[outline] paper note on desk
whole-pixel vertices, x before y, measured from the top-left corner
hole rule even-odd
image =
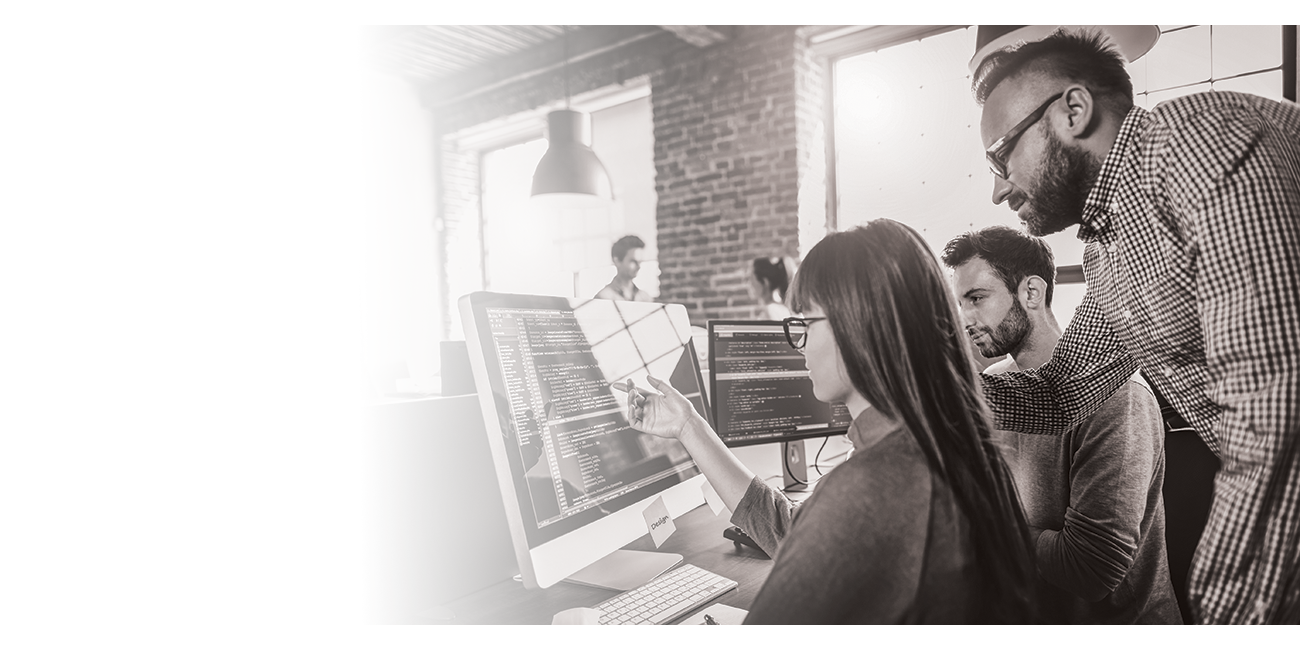
[[[659,548],[662,544],[675,530],[675,524],[667,510],[661,495],[649,505],[643,513],[655,547]]]
[[[719,603],[715,603],[681,622],[677,625],[702,625],[706,623],[704,618],[706,614],[710,616],[720,625],[738,625],[742,623],[748,611]]]

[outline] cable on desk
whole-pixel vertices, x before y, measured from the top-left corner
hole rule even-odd
[[[830,436],[825,436],[822,443],[817,452],[814,459],[813,467],[817,472],[819,477],[825,476],[818,465],[820,456],[828,441]]]

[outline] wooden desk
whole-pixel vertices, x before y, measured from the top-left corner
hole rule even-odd
[[[738,545],[722,536],[722,531],[730,525],[724,516],[715,516],[709,506],[700,506],[675,520],[676,530],[659,549],[655,549],[648,533],[624,548],[680,553],[686,562],[737,581],[739,587],[714,601],[747,610],[772,567],[772,562],[754,549]],[[565,609],[592,606],[615,595],[616,591],[562,582],[546,589],[526,590],[521,582],[506,580],[444,605],[426,617],[417,616],[408,623],[501,624],[550,624],[554,614]]]

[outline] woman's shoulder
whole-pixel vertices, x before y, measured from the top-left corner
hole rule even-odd
[[[855,454],[821,479],[816,491],[825,500],[849,503],[849,507],[875,509],[881,506],[873,499],[863,499],[863,495],[880,496],[887,502],[904,508],[928,502],[931,491],[931,471],[923,453],[911,433],[904,429],[900,429],[885,437],[865,451]]]

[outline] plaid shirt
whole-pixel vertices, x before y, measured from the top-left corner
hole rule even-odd
[[[1231,92],[1209,92],[1166,101],[1150,112],[1135,106],[1126,117],[1086,204],[1078,237],[1088,243],[1083,260],[1088,292],[1048,363],[1034,371],[983,377],[985,390],[1001,428],[1030,433],[1058,433],[1087,419],[1138,366],[1222,460],[1210,514],[1190,571],[1189,600],[1197,623],[1300,623],[1300,107]]]

